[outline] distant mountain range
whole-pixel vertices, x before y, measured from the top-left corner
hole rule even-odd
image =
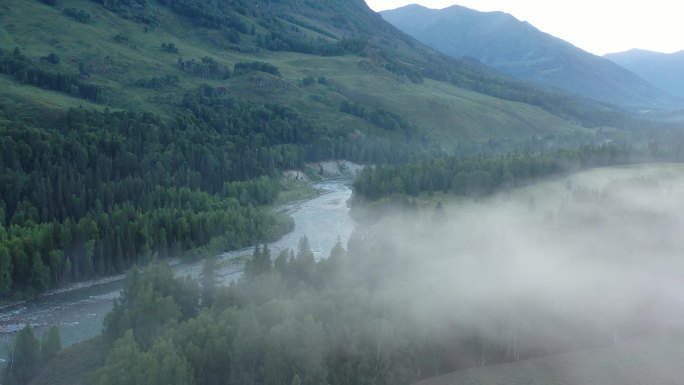
[[[631,107],[671,107],[679,103],[677,99],[633,73],[606,59],[584,51],[565,41],[543,32],[531,25],[503,12],[481,12],[459,6],[453,6],[440,10],[429,9],[419,5],[410,5],[398,9],[381,12],[383,18],[423,43],[454,57],[472,57],[508,75],[554,87],[606,102]]]
[[[606,58],[637,74],[646,80],[674,96],[684,99],[684,51],[668,54],[644,50],[634,49],[629,51],[605,55]]]

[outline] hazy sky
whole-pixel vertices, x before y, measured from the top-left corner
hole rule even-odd
[[[397,8],[408,4],[419,3],[430,8],[440,9],[456,4],[481,11],[503,11],[511,14],[521,20],[527,21],[539,29],[565,40],[585,50],[600,55],[637,48],[669,53],[684,49],[684,23],[682,23],[681,5],[678,1],[666,0],[634,1],[600,0],[580,0],[568,1],[548,0],[544,1],[536,0],[366,0],[369,7],[376,11]]]

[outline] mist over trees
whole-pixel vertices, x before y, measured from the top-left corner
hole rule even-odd
[[[28,384],[31,379],[37,374],[41,366],[54,357],[61,349],[61,343],[59,330],[55,325],[44,331],[40,341],[36,338],[31,327],[27,324],[17,335],[10,348],[9,363],[5,368],[2,379],[4,384],[11,385],[21,385]]]
[[[405,384],[453,370],[519,360],[583,348],[607,346],[639,334],[656,330],[679,316],[675,299],[681,287],[674,279],[678,267],[673,257],[683,244],[680,238],[667,231],[678,222],[675,213],[682,205],[676,198],[684,185],[675,165],[655,174],[647,168],[599,169],[539,187],[545,194],[535,195],[535,186],[496,194],[482,203],[438,204],[438,208],[394,212],[370,229],[354,234],[346,247],[338,243],[327,258],[316,262],[305,238],[301,239],[296,250],[285,250],[272,257],[267,246],[256,246],[243,278],[229,286],[200,291],[195,282],[173,278],[167,266],[155,266],[145,273],[131,272],[122,297],[107,320],[104,335],[111,347],[105,366],[98,371],[101,384],[125,384],[115,380],[117,367],[141,367],[132,377],[147,379],[144,367],[133,365],[130,356],[139,357],[158,369],[163,362],[155,358],[162,351],[173,359],[181,383],[212,384],[352,383]],[[646,236],[617,242],[625,232],[642,233]],[[651,194],[661,194],[658,201],[646,199]],[[644,252],[650,252],[647,262],[642,257]]]
[[[530,184],[547,177],[568,174],[595,167],[656,161],[684,161],[684,134],[677,128],[656,126],[621,133],[622,137],[604,139],[611,144],[580,145],[576,148],[543,150],[545,145],[542,140],[535,152],[530,143],[524,151],[509,151],[504,154],[487,154],[483,148],[478,156],[452,155],[440,156],[399,164],[379,165],[365,168],[354,181],[355,200],[359,203],[377,201],[384,198],[415,197],[422,193],[444,192],[465,196],[486,196],[500,190]],[[555,142],[563,142],[555,138]]]
[[[466,158],[451,156],[398,165],[381,165],[364,169],[354,183],[354,189],[360,199],[365,198],[372,201],[384,197],[401,195],[414,196],[424,192],[449,192],[461,195],[477,196],[488,195],[502,188],[523,185],[544,177],[592,167],[626,163],[630,161],[630,151],[626,148],[620,148],[613,146],[599,146],[595,147],[584,147],[576,151],[568,150],[542,154],[525,153],[521,154],[513,154],[509,153],[505,156],[480,156],[476,158]]]
[[[609,347],[631,337],[661,330],[684,319],[684,286],[681,281],[683,169],[659,164],[660,173],[623,174],[618,167],[576,175],[560,183],[531,184],[596,167],[652,161],[684,161],[684,131],[676,124],[648,122],[619,108],[508,78],[470,59],[450,59],[394,29],[358,0],[72,0],[23,1],[0,6],[14,22],[0,25],[0,106],[0,304],[23,310],[20,302],[81,281],[128,273],[99,336],[61,352],[59,329],[51,328],[38,337],[29,324],[17,334],[2,384],[62,384],[295,385],[408,384],[451,371],[516,361],[580,349]],[[275,250],[268,243],[293,229],[293,220],[273,205],[314,192],[308,185],[284,198],[284,175],[316,179],[310,162],[346,161],[367,165],[354,182],[353,214],[365,220],[346,243],[340,241],[319,261],[306,236],[291,250]],[[197,279],[175,276],[168,263],[208,256]],[[253,246],[252,258],[223,260],[218,253]],[[244,262],[244,276],[223,286],[221,273],[238,271]],[[91,295],[88,289],[64,296]],[[329,231],[321,220],[315,231]]]

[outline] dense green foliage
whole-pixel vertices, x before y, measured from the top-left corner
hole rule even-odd
[[[611,338],[601,326],[591,327],[570,320],[562,321],[532,312],[523,304],[511,304],[500,312],[518,321],[510,323],[492,319],[490,334],[480,333],[470,322],[472,314],[462,314],[457,310],[417,315],[409,309],[422,309],[428,288],[415,290],[415,268],[425,258],[441,258],[445,256],[419,256],[395,248],[381,235],[352,236],[347,251],[338,243],[331,252],[329,258],[316,262],[306,239],[302,238],[296,251],[284,250],[272,260],[268,248],[256,247],[251,261],[246,264],[245,275],[238,283],[201,292],[213,295],[210,301],[204,299],[195,283],[173,279],[168,267],[157,266],[142,274],[131,272],[121,299],[107,319],[104,335],[112,347],[105,365],[96,373],[101,384],[128,384],[165,368],[159,352],[163,351],[175,363],[181,383],[204,384],[352,384],[357,383],[404,384],[460,368],[507,361],[543,355],[552,345],[555,351],[604,343]],[[135,364],[131,357],[139,357],[146,365]],[[418,236],[417,242],[430,242],[429,238]],[[538,325],[553,325],[553,331]],[[131,371],[125,376],[122,371],[125,366]],[[484,317],[493,315],[481,309]],[[211,268],[205,268],[205,274],[211,274]]]
[[[61,350],[61,342],[58,328],[53,326],[44,332],[41,341],[39,342],[30,326],[26,325],[17,335],[10,350],[10,361],[4,372],[3,379],[3,383],[9,385],[26,385],[37,373],[41,364],[44,364],[55,356]]]
[[[279,191],[276,169],[301,165],[306,152],[300,147],[311,140],[311,128],[286,109],[254,105],[232,99],[210,106],[204,89],[203,94],[188,94],[183,103],[184,110],[174,122],[166,123],[149,114],[71,111],[53,127],[37,127],[32,123],[14,119],[0,120],[1,148],[0,262],[7,266],[7,255],[11,255],[10,268],[3,271],[0,294],[8,292],[10,287],[18,291],[38,292],[77,280],[120,272],[134,263],[149,260],[158,252],[159,257],[172,256],[213,241],[218,249],[232,248],[270,238],[284,230],[273,215],[257,207],[271,203]]]
[[[61,92],[93,101],[102,101],[104,93],[102,88],[97,86],[85,83],[79,75],[69,75],[49,70],[43,68],[21,52],[20,48],[15,48],[11,53],[0,48],[0,72],[12,76],[19,82],[32,85],[38,87]],[[55,55],[47,57],[49,62],[55,64],[59,61],[55,54],[50,55]],[[52,57],[52,61],[48,58]]]
[[[40,345],[29,325],[26,325],[17,335],[13,345],[10,357],[10,364],[6,369],[3,382],[6,383],[26,384],[36,372],[39,366],[40,354]]]
[[[418,132],[417,128],[403,119],[398,115],[394,113],[380,108],[370,109],[360,104],[346,100],[341,103],[340,111],[346,113],[359,117],[381,128],[392,131],[403,131],[410,135]]]
[[[120,17],[130,20],[145,24],[147,26],[154,26],[157,22],[156,17],[148,12],[144,9],[147,2],[146,0],[137,0],[133,1],[127,0],[90,0],[100,4],[107,9],[115,13]]]
[[[171,340],[157,340],[149,351],[140,350],[130,330],[121,340],[117,341],[116,345],[107,358],[107,366],[101,370],[97,384],[102,385],[126,384],[175,385],[195,385],[192,369],[188,363],[178,352]]]
[[[12,292],[34,294],[72,282],[122,272],[133,264],[178,255],[207,244],[214,251],[235,248],[274,237],[290,226],[261,207],[273,202],[279,190],[278,170],[303,167],[304,162],[333,158],[343,158],[366,162],[409,161],[421,155],[420,145],[409,144],[407,133],[379,130],[360,135],[318,127],[306,121],[294,110],[279,105],[254,103],[233,96],[227,89],[204,86],[184,95],[175,118],[169,122],[149,113],[117,112],[95,112],[82,109],[72,110],[56,122],[41,124],[9,116],[0,120],[0,262],[6,268],[0,276],[0,297]],[[156,88],[175,84],[176,77],[137,80],[136,86]]]
[[[235,12],[233,8],[233,3],[244,5],[248,4],[243,1],[228,1],[209,2],[190,0],[160,0],[160,3],[169,8],[174,12],[180,15],[185,16],[193,21],[196,25],[204,27],[220,29],[224,28],[242,33],[248,32],[247,26]]]
[[[260,2],[257,6],[245,1],[228,1],[208,2],[192,0],[162,0],[161,3],[175,13],[188,19],[195,25],[219,31],[215,36],[220,40],[226,40],[233,45],[241,42],[241,35],[254,35],[256,46],[272,51],[286,51],[325,56],[337,56],[347,52],[360,53],[364,45],[360,46],[356,43],[359,39],[345,39],[339,40],[336,34],[287,14],[280,14],[271,9],[274,4],[267,2]],[[264,34],[256,32],[255,23],[269,32]],[[245,18],[251,18],[254,24],[249,24]],[[325,39],[315,35],[325,36]]]
[[[233,164],[239,169],[253,167],[259,171],[248,174],[254,177],[266,173],[271,167],[288,168],[302,167],[304,160],[345,159],[360,162],[400,162],[423,157],[435,151],[428,143],[407,141],[409,134],[401,132],[395,133],[381,128],[363,134],[343,130],[317,127],[306,121],[293,109],[277,105],[265,104],[257,107],[252,103],[232,96],[227,89],[204,86],[195,92],[186,94],[181,105],[192,113],[195,119],[204,122],[218,132],[229,136],[237,144],[229,153],[238,154]],[[258,125],[246,124],[255,118],[266,119],[267,123]],[[265,144],[272,146],[269,151],[255,150]]]
[[[179,51],[175,44],[170,42],[168,43],[161,43],[161,49],[166,52],[173,53],[178,53]]]
[[[91,17],[89,13],[83,10],[78,9],[74,8],[65,8],[63,12],[67,16],[72,18],[79,22],[83,23],[87,23],[90,21]]]
[[[160,90],[167,87],[172,87],[178,85],[178,77],[173,75],[167,75],[163,77],[158,77],[142,78],[135,81],[133,85],[137,87]]]
[[[354,189],[357,202],[368,200],[372,201],[391,196],[415,196],[421,193],[443,192],[474,196],[487,195],[502,187],[513,187],[528,184],[547,176],[568,173],[588,168],[619,164],[653,161],[684,161],[684,133],[676,126],[655,125],[635,130],[626,130],[603,133],[601,138],[595,134],[586,139],[576,135],[572,137],[553,136],[522,142],[490,141],[478,144],[474,143],[465,144],[456,150],[463,155],[441,156],[405,164],[383,165],[365,168],[355,180]],[[590,144],[600,140],[604,143],[613,143],[600,145]],[[517,151],[516,146],[527,148],[524,152]],[[566,149],[571,147],[576,146],[575,150]]]
[[[230,79],[231,73],[227,66],[219,63],[215,60],[209,57],[204,57],[197,61],[193,59],[185,60],[179,57],[177,63],[177,68],[194,76],[201,77],[207,79]]]
[[[277,67],[271,64],[264,62],[258,62],[244,63],[240,62],[235,64],[234,69],[234,75],[240,75],[245,74],[254,71],[259,71],[267,73],[280,77],[281,75]]]
[[[343,55],[345,52],[343,45],[339,43],[329,43],[325,41],[304,38],[286,33],[278,32],[272,32],[266,36],[259,34],[256,37],[257,46],[263,48],[273,51],[284,51],[297,52],[307,54],[314,54],[324,56],[334,56]],[[293,32],[299,31],[296,27]]]
[[[41,340],[41,361],[44,363],[55,357],[61,349],[61,340],[59,330],[56,326],[53,326],[43,333]]]
[[[619,148],[612,146],[583,147],[576,151],[560,151],[544,154],[509,154],[505,156],[482,156],[475,158],[463,158],[455,156],[449,156],[402,165],[383,165],[365,168],[354,183],[354,191],[358,196],[372,200],[393,195],[402,195],[415,196],[422,192],[433,192],[437,191],[450,192],[463,195],[485,195],[505,186],[509,187],[518,186],[546,176],[588,168],[629,162],[630,154],[626,148]]]
[[[284,251],[273,262],[263,257],[269,253],[258,248],[243,280],[238,285],[220,289],[212,307],[200,309],[198,300],[191,307],[187,294],[196,293],[196,289],[186,285],[185,296],[176,291],[181,282],[173,280],[168,268],[160,266],[141,276],[134,272],[128,279],[122,300],[108,317],[105,335],[111,340],[116,339],[105,366],[98,372],[101,384],[133,384],[129,378],[140,378],[159,370],[161,361],[148,360],[145,366],[137,364],[130,357],[153,356],[163,345],[165,354],[177,361],[184,375],[194,373],[192,382],[182,383],[211,384],[252,383],[257,384],[278,384],[295,382],[303,384],[326,383],[334,384],[371,382],[380,384],[401,383],[420,377],[416,365],[426,364],[431,357],[418,355],[414,347],[425,353],[422,337],[405,335],[401,315],[387,312],[389,304],[369,292],[363,279],[347,282],[340,269],[355,262],[348,259],[341,245],[336,246],[328,260],[316,263],[304,237],[296,253]],[[128,376],[116,375],[124,366],[130,370]],[[128,354],[121,354],[126,345]]]

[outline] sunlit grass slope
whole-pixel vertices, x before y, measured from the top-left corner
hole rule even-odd
[[[105,87],[107,92],[106,106],[116,109],[144,110],[172,117],[177,103],[185,92],[203,84],[225,88],[235,95],[249,99],[287,104],[317,124],[348,129],[369,129],[369,123],[354,116],[340,112],[340,102],[347,100],[394,112],[438,141],[447,149],[457,141],[493,138],[520,138],[581,129],[577,125],[534,106],[500,99],[460,88],[445,82],[426,80],[422,83],[413,83],[369,62],[368,58],[350,54],[330,57],[257,49],[252,35],[244,35],[240,43],[247,53],[215,46],[204,29],[193,26],[188,20],[174,14],[154,1],[148,1],[146,7],[158,21],[154,27],[121,18],[96,2],[83,0],[62,0],[52,7],[35,0],[0,3],[0,47],[8,51],[18,47],[35,62],[54,51],[61,59],[59,64],[39,63],[48,70],[79,74],[79,66],[88,72],[87,82]],[[178,58],[200,60],[204,57],[210,57],[231,69],[238,62],[265,61],[278,67],[281,78],[258,71],[224,80],[214,80],[191,76],[177,68]],[[0,78],[0,98],[26,100],[29,106],[59,111],[77,106],[96,107],[91,103],[66,95],[19,84],[4,74]],[[157,90],[134,87],[136,80],[167,75],[178,76],[178,84]],[[62,13],[63,8],[75,8],[91,14],[90,23],[80,23]],[[179,53],[164,52],[161,43],[174,43]],[[301,79],[310,75],[317,81],[305,86]],[[261,26],[255,24],[257,33],[266,33]]]

